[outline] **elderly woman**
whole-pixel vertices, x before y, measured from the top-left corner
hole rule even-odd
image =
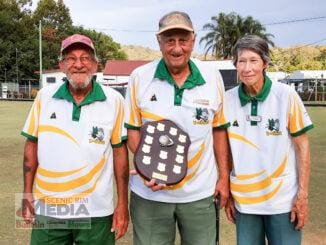
[[[226,95],[226,114],[231,124],[228,132],[233,158],[233,164],[230,179],[230,184],[232,196],[225,209],[229,220],[236,223],[237,237],[237,244],[242,245],[265,244],[265,235],[269,244],[301,244],[301,230],[307,221],[308,209],[308,186],[310,170],[310,152],[308,138],[306,132],[314,127],[298,94],[290,86],[277,82],[272,82],[265,73],[270,61],[268,44],[258,36],[249,35],[239,39],[234,48],[234,63],[241,83],[236,87],[228,91]]]

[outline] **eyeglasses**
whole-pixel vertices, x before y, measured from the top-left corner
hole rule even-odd
[[[79,57],[72,56],[68,56],[63,59],[68,65],[72,65],[76,63],[79,59],[81,63],[85,65],[89,64],[93,59],[91,57],[87,56],[82,56],[78,58]]]

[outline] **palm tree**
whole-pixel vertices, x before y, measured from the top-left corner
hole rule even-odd
[[[272,34],[266,33],[266,29],[259,21],[255,20],[250,16],[243,18],[239,15],[233,12],[229,14],[220,13],[218,16],[211,17],[212,23],[208,23],[203,26],[203,30],[210,30],[205,36],[200,39],[200,44],[204,41],[206,42],[205,47],[205,59],[208,53],[210,53],[215,57],[224,59],[231,58],[232,54],[232,48],[235,44],[238,39],[245,35],[251,34],[259,36],[268,42],[272,47],[274,44],[271,40]]]

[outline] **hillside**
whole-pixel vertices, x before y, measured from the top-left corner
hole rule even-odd
[[[127,46],[122,46],[122,50],[127,54],[128,58],[128,60],[152,60],[157,59],[161,57],[161,52],[156,50],[151,49],[146,47],[131,45],[125,45]]]
[[[127,54],[128,58],[128,60],[152,60],[161,58],[161,52],[158,50],[154,50],[147,47],[137,46],[133,45],[129,45],[123,46],[122,44],[122,50]],[[200,59],[204,59],[204,57],[205,56],[194,53],[193,53],[192,57]]]
[[[272,61],[269,68],[269,71],[277,71],[292,72],[296,70],[326,70],[326,46],[317,46],[296,46],[284,48],[275,47],[271,49],[271,57]],[[157,50],[153,50],[142,46],[126,45],[128,46],[122,46],[123,51],[127,54],[129,60],[152,60],[157,59],[161,57],[161,52]],[[193,53],[193,57],[204,60],[204,55],[198,54]],[[209,56],[206,60],[214,60],[213,56]]]

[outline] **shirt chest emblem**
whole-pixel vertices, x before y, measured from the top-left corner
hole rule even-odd
[[[196,108],[193,117],[194,117],[193,124],[196,125],[207,125],[209,122],[209,113],[207,108]]]
[[[268,136],[278,136],[282,135],[282,131],[280,131],[280,123],[279,119],[274,119],[270,118],[272,119],[268,119],[268,122],[266,126],[267,129],[266,134]]]
[[[104,138],[105,134],[104,133],[104,129],[100,127],[94,126],[93,126],[91,131],[90,134],[89,143],[102,144],[100,145],[105,144]]]

